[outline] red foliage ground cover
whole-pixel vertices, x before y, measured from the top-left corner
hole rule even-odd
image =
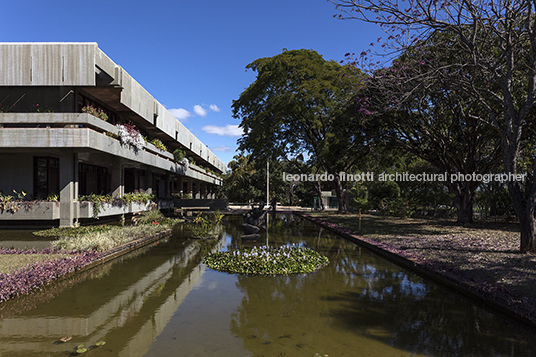
[[[28,294],[36,289],[40,289],[47,284],[52,281],[78,270],[97,259],[102,254],[92,251],[87,252],[61,252],[69,255],[63,258],[47,260],[33,263],[10,274],[4,273],[0,275],[0,303],[16,296]],[[0,254],[52,254],[59,253],[59,251],[48,249],[40,251],[34,250],[0,249]]]

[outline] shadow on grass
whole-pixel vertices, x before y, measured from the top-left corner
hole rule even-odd
[[[340,215],[333,212],[315,212],[310,214],[321,219],[324,219],[341,226],[350,229],[356,233],[366,236],[369,235],[386,235],[409,236],[436,235],[460,233],[467,229],[474,230],[491,230],[513,232],[518,232],[519,228],[517,223],[492,222],[482,223],[461,224],[453,220],[437,219],[421,219],[403,218],[380,216],[368,214],[363,214],[361,220],[361,226],[359,223],[359,214],[352,214]]]

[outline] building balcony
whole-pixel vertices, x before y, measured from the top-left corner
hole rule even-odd
[[[122,157],[131,161],[150,166],[212,184],[221,185],[221,178],[195,165],[191,164],[186,167],[181,163],[175,162],[173,154],[162,150],[149,143],[145,143],[142,149],[138,150],[130,145],[121,143],[118,138],[118,128],[111,124],[90,114],[84,113],[0,113],[0,148],[4,151],[23,152],[42,148],[53,149],[71,148],[80,152],[89,151],[94,151]]]

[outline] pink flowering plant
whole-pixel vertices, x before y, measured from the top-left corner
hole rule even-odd
[[[141,150],[145,145],[145,141],[139,131],[132,122],[124,124],[117,124],[116,127],[118,130],[119,138],[122,144],[134,146],[137,150]]]
[[[47,260],[30,264],[12,273],[0,273],[0,302],[2,302],[19,295],[27,295],[36,289],[41,290],[44,286],[52,281],[82,268],[86,265],[98,259],[100,253],[94,251],[78,252],[62,252],[66,257]],[[7,249],[0,249],[0,255],[15,254],[19,255],[24,254],[50,254],[52,258],[61,251],[55,249],[47,249],[40,251],[35,250]]]
[[[108,116],[102,109],[93,107],[89,105],[82,108],[82,112],[90,114],[96,117],[105,121],[108,119]]]

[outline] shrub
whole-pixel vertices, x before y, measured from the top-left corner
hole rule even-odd
[[[167,148],[160,139],[156,138],[154,138],[148,142],[150,143],[159,149],[163,151],[167,151],[168,150]]]
[[[126,145],[130,145],[134,146],[137,150],[141,150],[145,146],[145,142],[142,136],[133,123],[130,122],[125,124],[117,124],[118,133],[121,143]]]
[[[108,117],[108,116],[102,109],[93,107],[88,105],[82,108],[82,112],[90,114],[96,117],[105,121],[107,121]]]
[[[110,226],[110,230],[101,230],[86,232],[81,232],[76,235],[76,231],[64,236],[60,236],[58,240],[52,242],[52,246],[57,249],[75,251],[105,251],[134,240],[150,236],[163,231],[169,227],[162,225],[140,225],[126,227]]]
[[[182,162],[186,155],[184,151],[180,149],[176,149],[173,153],[174,157],[174,160],[177,162]]]

